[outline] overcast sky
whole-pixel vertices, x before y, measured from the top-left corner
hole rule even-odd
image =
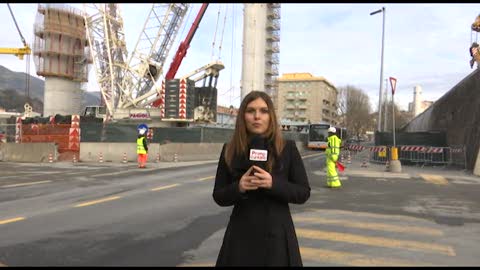
[[[395,100],[402,109],[407,109],[408,103],[413,100],[413,89],[416,84],[422,86],[424,99],[435,101],[473,71],[469,65],[470,56],[468,50],[472,40],[476,40],[477,36],[471,33],[470,26],[480,11],[480,4],[281,4],[280,73],[308,72],[315,76],[323,76],[338,88],[348,84],[361,88],[369,95],[372,109],[376,110],[378,103],[381,59],[382,13],[370,16],[371,12],[386,6],[384,70],[384,78],[397,77]],[[225,64],[225,69],[221,71],[218,86],[218,104],[226,106],[233,105],[238,107],[240,100],[240,85],[242,60],[243,4],[210,4],[177,75],[186,74],[218,58]],[[121,4],[128,52],[132,51],[142,28],[151,4]],[[29,44],[33,44],[33,26],[37,12],[37,4],[10,4],[23,34]],[[5,3],[0,10],[3,23],[0,29],[0,47],[21,47],[22,43]],[[186,36],[201,4],[192,4],[184,25],[180,30],[167,62],[168,67],[180,41]],[[26,63],[11,55],[0,55],[1,64],[11,70],[25,72]],[[89,91],[97,91],[93,67],[90,76]],[[32,56],[31,75],[36,74]],[[211,48],[216,31],[215,49]],[[71,5],[83,9],[82,4]]]

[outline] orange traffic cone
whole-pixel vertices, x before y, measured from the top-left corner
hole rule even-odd
[[[126,152],[124,152],[123,157],[122,163],[127,163],[127,159]]]
[[[99,163],[103,163],[103,155],[101,151],[99,154]]]
[[[48,159],[49,163],[53,163],[53,157],[52,153],[49,153]]]

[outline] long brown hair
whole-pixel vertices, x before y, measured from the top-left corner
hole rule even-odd
[[[248,143],[251,136],[247,129],[245,121],[245,114],[247,106],[249,103],[259,98],[265,101],[267,105],[270,118],[269,125],[265,135],[269,143],[273,143],[274,149],[269,149],[275,151],[276,155],[280,155],[285,145],[281,131],[279,127],[273,103],[269,95],[264,92],[258,91],[251,91],[242,101],[237,115],[234,133],[229,143],[227,144],[225,154],[225,160],[228,166],[231,167],[232,159],[236,156],[242,155],[247,156],[248,148]],[[267,161],[267,171],[271,173],[275,162],[276,156],[269,153]]]

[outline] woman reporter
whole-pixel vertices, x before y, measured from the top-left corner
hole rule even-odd
[[[230,142],[224,145],[219,160],[213,193],[213,197],[216,203],[221,206],[234,206],[217,260],[216,266],[303,266],[297,238],[288,203],[302,204],[306,202],[310,195],[310,188],[303,162],[294,141],[283,139],[278,123],[271,98],[264,92],[252,91],[242,100],[236,122],[235,130]],[[264,168],[258,164],[253,164],[249,159],[249,151],[252,147],[252,141],[260,139],[268,152]]]

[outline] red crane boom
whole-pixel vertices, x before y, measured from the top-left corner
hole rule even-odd
[[[184,41],[180,44],[175,56],[165,77],[166,80],[174,79],[175,76],[186,54],[189,47],[190,47],[190,43],[194,36],[200,22],[204,15],[207,8],[209,4],[205,2],[200,9],[195,20],[192,25],[190,30]]]

